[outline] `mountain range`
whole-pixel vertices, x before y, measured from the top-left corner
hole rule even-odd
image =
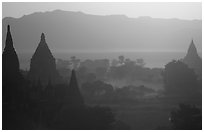
[[[102,16],[87,14],[80,12],[73,12],[69,11],[55,10],[56,11],[44,12],[38,12],[20,17],[20,18],[5,17],[2,21],[2,48],[4,48],[6,36],[6,28],[8,24],[11,26],[12,30],[11,32],[17,53],[34,53],[35,50],[39,42],[39,38],[42,32],[45,33],[47,42],[52,52],[73,52],[77,51],[90,52],[117,51],[186,51],[192,38],[198,50],[200,53],[202,49],[202,20],[191,20],[169,19],[164,19],[147,17],[129,18],[124,15],[112,15]]]

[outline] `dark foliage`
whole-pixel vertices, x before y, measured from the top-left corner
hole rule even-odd
[[[196,98],[201,98],[201,88],[197,79],[197,77],[193,69],[188,68],[188,66],[180,61],[172,61],[166,65],[164,70],[162,74],[163,76],[165,88],[166,95],[171,96],[173,96],[189,100]]]
[[[90,82],[84,83],[82,85],[82,91],[85,96],[93,97],[94,96],[98,96],[106,94],[107,95],[112,93],[113,92],[113,88],[112,85],[108,84],[107,84],[102,81],[96,80],[98,81],[95,81],[91,83]]]
[[[144,63],[143,59],[138,59],[137,61],[133,61],[129,59],[125,59],[125,61],[122,56],[119,56],[119,65],[113,65],[111,66],[109,71],[107,72],[107,76],[109,80],[123,80],[123,79],[131,81],[139,80],[148,82],[152,82],[156,83],[161,82],[162,78],[161,77],[161,69],[152,68],[154,69],[152,69],[144,67]]]
[[[114,90],[113,86],[102,81],[98,80],[97,81],[91,82],[87,82],[82,84],[81,91],[86,103],[89,104],[95,103],[100,104],[126,104],[133,103],[137,102],[138,98],[142,98],[143,97],[147,94],[155,93],[156,92],[152,89],[148,88],[144,86],[131,86],[133,85],[126,86],[119,88],[115,88]]]
[[[193,105],[194,106],[185,104],[179,104],[179,108],[178,108],[175,110],[171,112],[171,116],[170,120],[173,126],[173,129],[182,130],[201,130],[202,128],[202,110],[199,108]]]
[[[90,60],[86,60],[82,62],[74,56],[68,61],[59,60],[58,65],[60,75],[63,75],[63,79],[59,77],[56,69],[55,60],[45,41],[45,37],[42,33],[40,43],[31,60],[31,69],[29,72],[25,71],[20,71],[18,57],[15,51],[9,25],[8,28],[6,45],[3,54],[3,61],[2,110],[2,129],[6,130],[11,129],[24,129],[29,130],[33,129],[52,130],[106,130],[115,129],[119,130],[132,129],[125,123],[117,119],[111,108],[118,114],[117,116],[119,119],[122,114],[132,116],[136,109],[126,108],[123,111],[123,107],[131,107],[136,108],[153,113],[157,104],[161,110],[163,106],[158,98],[145,100],[147,94],[152,95],[160,93],[151,89],[143,85],[139,86],[129,85],[116,88],[106,82],[127,80],[127,82],[134,82],[138,81],[154,83],[161,83],[161,69],[154,68],[152,69],[144,67],[145,64],[142,58],[133,61],[120,55],[111,67],[108,59]],[[166,99],[175,100],[179,102],[196,100],[197,102],[201,103],[202,82],[197,77],[193,70],[183,63],[179,61],[172,61],[166,65],[162,74],[164,79]],[[181,104],[178,109],[171,112],[171,122],[174,129],[202,129],[202,113],[200,108],[189,105]],[[170,126],[162,126],[157,129],[170,129]],[[141,106],[133,106],[140,101]],[[149,107],[141,103],[151,103]],[[82,84],[81,90],[78,84]],[[71,67],[76,70],[70,70]],[[134,118],[142,118],[138,116]],[[138,99],[144,99],[142,101]],[[140,112],[138,109],[136,112]]]
[[[89,129],[93,130],[94,129],[98,130],[103,129],[113,129],[112,125],[115,120],[114,115],[111,111],[111,109],[107,107],[90,107],[83,104],[82,98],[74,89],[71,85],[64,84],[52,85],[48,84],[43,90],[40,80],[37,84],[30,86],[24,82],[23,86],[18,86],[8,85],[4,88],[10,88],[13,92],[6,93],[9,99],[9,103],[3,102],[3,129],[24,129],[28,130],[33,129],[47,129],[45,130],[54,129],[65,130],[69,129],[78,130],[85,129]],[[29,89],[26,92],[25,89]]]

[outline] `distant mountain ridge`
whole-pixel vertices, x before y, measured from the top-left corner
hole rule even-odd
[[[147,17],[129,18],[124,15],[117,15],[101,16],[85,14],[81,12],[73,12],[69,11],[55,10],[56,11],[34,13],[29,15],[25,15],[21,18],[17,18],[7,17],[2,20],[2,41],[3,45],[2,48],[4,47],[6,35],[6,27],[9,23],[12,28],[12,32],[13,40],[15,44],[16,51],[19,53],[29,52],[34,53],[38,43],[39,39],[38,39],[42,32],[45,32],[50,49],[55,52],[84,51],[116,51],[120,50],[129,51],[141,51],[139,50],[148,51],[186,51],[190,40],[193,38],[198,49],[198,52],[200,52],[202,48],[202,20],[190,20],[168,19],[162,19]]]

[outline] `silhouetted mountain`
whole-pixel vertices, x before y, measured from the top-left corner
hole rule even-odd
[[[197,50],[193,41],[193,39],[188,49],[188,51],[186,55],[183,60],[183,62],[189,66],[189,67],[194,69],[197,75],[199,75],[201,78],[202,74],[202,61],[197,52]]]
[[[20,52],[33,52],[35,48],[36,42],[38,35],[42,32],[46,32],[47,36],[47,41],[51,49],[58,52],[63,51],[96,51],[135,50],[142,50],[171,51],[184,50],[189,40],[193,37],[197,45],[198,49],[201,49],[202,20],[189,20],[167,19],[160,19],[147,17],[131,18],[121,15],[100,16],[94,15],[90,15],[79,12],[75,12],[56,10],[57,11],[46,12],[42,13],[42,12],[35,13],[18,18],[13,18],[9,17],[3,19],[2,24],[3,34],[3,42],[6,34],[5,29],[7,24],[13,25],[13,34],[15,37],[15,41],[18,45],[17,50]]]
[[[40,80],[43,84],[47,84],[49,80],[50,81],[53,83],[56,83],[59,78],[59,76],[56,69],[55,59],[52,54],[46,42],[44,33],[41,34],[41,39],[39,44],[34,54],[31,59],[30,68],[30,70],[28,74],[28,78],[33,82],[36,83]]]
[[[20,73],[19,64],[18,56],[17,55],[14,47],[13,46],[13,42],[10,30],[10,26],[8,24],[7,29],[7,33],[5,46],[2,57],[2,65],[3,79],[4,81],[8,81],[12,82],[17,80],[22,77]]]

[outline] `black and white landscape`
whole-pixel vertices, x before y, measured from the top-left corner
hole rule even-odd
[[[9,16],[2,18],[2,129],[7,130],[121,130],[202,130],[202,57],[202,19],[197,19],[187,20],[176,18],[154,18],[150,16],[142,16],[135,18],[117,14],[103,15],[88,14],[80,11],[77,12],[58,9],[57,10],[42,12],[35,12],[16,18]],[[9,3],[4,3],[5,7],[9,7]]]

